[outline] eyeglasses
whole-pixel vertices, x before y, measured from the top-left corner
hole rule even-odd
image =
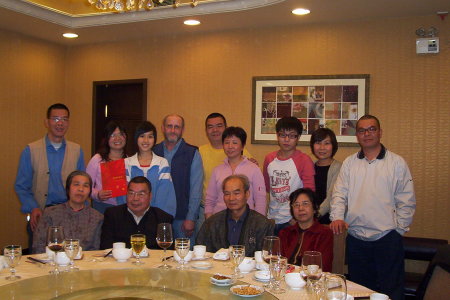
[[[291,205],[293,208],[298,209],[302,207],[310,207],[312,205],[310,201],[305,201],[303,202],[297,202]]]
[[[110,138],[121,137],[125,137],[125,134],[121,132],[122,133],[114,133],[110,135]]]
[[[297,139],[299,135],[297,134],[292,134],[294,133],[288,134],[287,134],[279,132],[278,134],[277,132],[278,137],[283,138],[283,139],[287,137],[290,139]]]
[[[146,192],[142,192],[142,191],[140,192],[128,191],[127,194],[128,197],[132,197],[143,198],[149,194]]]
[[[367,132],[371,134],[377,132],[378,128],[374,126],[372,126],[368,128],[359,128],[355,131],[358,133],[356,134],[363,135]]]
[[[65,123],[69,121],[69,118],[67,117],[50,117],[49,119],[55,122],[56,123],[61,122]]]

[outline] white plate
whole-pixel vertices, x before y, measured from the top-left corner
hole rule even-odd
[[[207,254],[208,255],[206,255],[203,257],[195,257],[195,256],[190,260],[195,261],[201,261],[206,260],[210,258],[211,258],[211,256]]]
[[[217,279],[212,276],[209,278],[216,283],[220,284],[227,283],[231,282],[232,280],[231,276],[229,275],[225,275],[218,273],[217,273],[213,275],[225,276],[229,278],[227,279]]]
[[[213,281],[213,279],[211,279],[210,282],[214,285],[222,287],[226,287],[232,285],[233,283],[232,279],[231,281],[230,279],[229,282],[221,283]]]
[[[199,261],[191,263],[191,267],[195,268],[196,269],[202,269],[204,270],[209,269],[213,267],[212,263],[204,261]]]
[[[255,297],[261,295],[263,292],[264,294],[264,288],[259,286],[253,285],[235,285],[230,288],[230,292],[235,295],[242,297]],[[244,287],[248,287],[247,286],[254,288],[257,290],[258,290],[259,293],[254,295],[246,295],[235,293],[234,290],[237,289]]]
[[[269,279],[260,279],[254,276],[253,275],[253,279],[259,282],[265,283],[269,282]]]
[[[258,271],[256,272],[255,272],[254,276],[257,280],[262,281],[268,281],[270,279],[270,275],[269,271]]]

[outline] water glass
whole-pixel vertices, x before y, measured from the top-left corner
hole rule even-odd
[[[16,272],[15,267],[18,265],[22,255],[22,249],[20,245],[9,245],[4,248],[4,256],[8,265],[10,269],[10,275],[5,278],[7,280],[11,280],[11,281],[22,278],[20,276],[16,275]]]
[[[275,294],[280,294],[285,292],[285,290],[281,288],[280,289],[280,284],[286,272],[287,264],[287,258],[282,256],[271,256],[270,261],[269,268],[272,280],[272,287],[271,292]]]
[[[67,256],[70,260],[70,266],[68,270],[70,272],[74,271],[79,270],[75,265],[74,263],[74,259],[78,254],[80,248],[79,247],[79,240],[77,239],[65,239],[64,244],[64,250]]]
[[[242,262],[245,256],[245,246],[241,245],[231,245],[229,249],[230,259],[234,268],[233,279],[242,278],[243,276],[239,268],[239,266]]]
[[[185,258],[188,254],[190,250],[190,239],[188,238],[179,238],[175,239],[175,248],[176,252],[180,258],[180,266],[177,267],[177,269],[182,270],[189,269],[186,265]]]

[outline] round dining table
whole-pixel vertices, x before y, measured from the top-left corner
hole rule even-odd
[[[200,260],[211,264],[197,264],[195,260],[188,263],[189,269],[185,270],[176,270],[177,262],[170,258],[167,263],[173,268],[167,270],[161,269],[163,254],[163,250],[150,250],[148,257],[140,259],[145,263],[137,266],[132,263],[135,259],[131,258],[124,262],[118,262],[111,256],[103,256],[108,252],[101,251],[84,251],[81,259],[74,261],[79,271],[65,272],[66,267],[62,267],[62,271],[59,275],[49,274],[53,267],[46,259],[46,254],[23,256],[18,267],[16,274],[22,278],[12,281],[4,279],[9,273],[8,267],[0,271],[0,299],[30,299],[34,300],[45,299],[65,299],[69,300],[81,299],[86,300],[93,299],[114,300],[183,299],[206,299],[210,300],[227,299],[241,299],[230,291],[230,287],[241,284],[263,286],[254,276],[256,270],[249,272],[231,286],[217,286],[211,283],[211,276],[217,273],[227,275],[232,275],[232,267],[229,261],[214,260],[211,253],[207,253],[205,260]],[[269,289],[258,295],[256,299],[312,299],[311,295],[304,288],[299,290],[291,290],[283,281],[282,286],[287,292],[280,294],[273,295]],[[368,297],[373,291],[348,280],[348,293],[355,297]],[[34,261],[29,257],[47,262],[43,263]],[[168,251],[166,255],[171,256],[174,252]]]

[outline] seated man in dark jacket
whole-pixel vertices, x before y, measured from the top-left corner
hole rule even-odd
[[[264,216],[253,210],[250,209],[246,202],[250,195],[248,178],[244,175],[231,175],[224,180],[222,185],[224,201],[226,205],[227,209],[219,212],[207,219],[202,226],[197,237],[196,243],[206,245],[208,252],[215,252],[222,248],[227,248],[231,245],[245,245],[245,256],[254,256],[254,252],[262,249],[264,237],[273,235],[274,223]]]
[[[133,234],[146,234],[146,246],[150,249],[157,249],[156,239],[157,225],[160,223],[172,223],[173,217],[162,210],[158,208],[150,206],[151,198],[151,185],[148,179],[142,176],[132,178],[128,185],[127,198],[127,203],[125,204],[109,208],[105,211],[101,237],[100,249],[112,248],[113,242],[125,242],[128,248],[130,248],[130,236]]]

